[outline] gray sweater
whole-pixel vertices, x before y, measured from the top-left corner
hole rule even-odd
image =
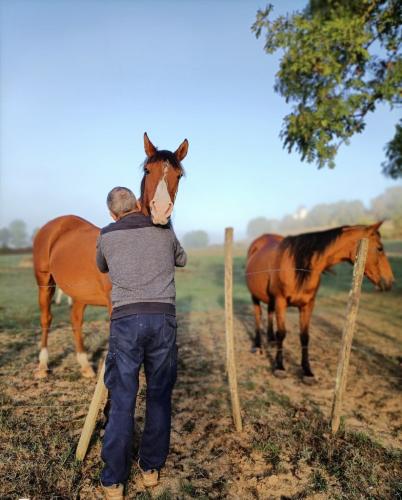
[[[102,273],[109,273],[112,284],[112,319],[140,312],[163,313],[175,314],[175,292],[174,270],[175,266],[182,267],[186,264],[187,256],[176,237],[171,226],[154,226],[150,218],[140,213],[134,213],[126,216],[102,229],[97,241],[96,263]]]

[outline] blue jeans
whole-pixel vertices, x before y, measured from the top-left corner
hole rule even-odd
[[[109,391],[110,407],[103,443],[102,458],[105,463],[101,476],[102,484],[106,486],[126,482],[130,472],[134,426],[134,417],[136,398],[139,384],[138,379],[140,367],[143,362],[147,384],[146,395],[146,408],[145,423],[139,451],[140,465],[143,470],[160,469],[164,466],[169,449],[171,418],[171,393],[176,380],[177,362],[176,329],[176,317],[168,314],[148,314],[135,314],[111,321],[109,345],[109,351],[106,359],[105,384]]]

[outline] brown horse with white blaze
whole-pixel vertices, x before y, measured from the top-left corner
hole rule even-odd
[[[266,243],[258,248],[247,260],[246,271],[246,282],[253,299],[256,327],[254,345],[255,349],[261,349],[261,302],[268,304],[268,328],[267,333],[268,341],[276,341],[277,347],[274,369],[277,375],[284,374],[283,353],[283,344],[286,334],[286,324],[285,319],[287,306],[298,307],[300,317],[301,365],[305,377],[313,377],[309,361],[308,347],[309,341],[309,326],[316,295],[319,289],[321,274],[327,269],[343,261],[353,263],[356,255],[358,243],[362,238],[369,238],[368,254],[364,274],[379,290],[389,290],[392,286],[394,279],[391,267],[384,251],[379,230],[382,222],[367,226],[344,226],[324,231],[302,234],[281,239],[274,235],[267,235],[275,238],[266,238]],[[275,312],[277,331],[274,336],[273,317]]]
[[[39,300],[42,334],[37,377],[46,377],[48,372],[48,334],[52,320],[51,305],[56,285],[72,298],[71,319],[77,356],[83,376],[94,377],[94,372],[86,356],[82,335],[83,314],[87,305],[107,306],[111,312],[110,290],[111,285],[108,275],[100,273],[96,265],[96,241],[101,229],[81,218],[73,215],[66,215],[50,221],[38,231],[33,246],[34,271],[39,290]],[[141,184],[140,208],[143,214],[151,217],[153,224],[166,225],[172,213],[180,179],[184,171],[180,162],[187,156],[188,140],[184,141],[174,153],[164,150],[158,150],[144,133],[144,145],[146,156],[144,163],[144,174]]]

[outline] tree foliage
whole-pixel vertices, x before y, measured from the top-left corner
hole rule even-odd
[[[0,245],[3,249],[4,248],[8,247],[10,240],[10,232],[8,228],[1,228],[0,231]]]
[[[23,220],[18,219],[13,221],[9,224],[10,240],[12,247],[16,248],[20,248],[24,247],[28,245],[27,229],[26,224]]]
[[[320,168],[324,166],[335,167],[334,160],[340,145],[348,142],[353,135],[364,130],[368,113],[373,112],[379,103],[386,102],[392,107],[401,104],[402,62],[401,50],[402,40],[402,2],[398,0],[310,0],[305,9],[271,20],[272,4],[264,10],[259,10],[252,29],[258,38],[265,32],[265,51],[270,54],[281,49],[280,68],[276,76],[275,90],[293,105],[292,112],[285,117],[281,134],[284,145],[290,152],[294,149],[300,153],[302,160],[316,163]],[[402,176],[400,140],[401,131],[399,127],[399,142],[389,142],[387,150],[388,164],[383,167],[385,173],[393,177]]]
[[[387,161],[383,162],[382,166],[384,174],[394,179],[396,179],[402,175],[402,119],[400,123],[401,124],[397,124],[394,138],[388,143],[386,147],[386,151]]]
[[[247,235],[251,240],[265,233],[274,232],[284,235],[329,228],[344,225],[368,224],[382,220],[387,222],[382,228],[382,233],[389,237],[400,237],[402,233],[402,186],[397,186],[388,189],[380,195],[372,199],[368,209],[360,200],[342,201],[317,204],[311,208],[303,218],[296,217],[297,214],[288,214],[277,220],[258,217],[250,220],[247,227]],[[255,229],[250,232],[250,228]]]
[[[397,187],[389,188],[382,194],[378,196],[371,201],[371,210],[374,215],[377,219],[391,219],[395,217],[395,216],[402,217],[402,186]]]
[[[264,233],[270,233],[275,232],[278,222],[272,219],[268,219],[264,217],[259,217],[252,219],[248,222],[247,229],[247,236],[252,239],[257,237]]]
[[[209,237],[207,232],[202,230],[197,230],[186,233],[183,238],[183,243],[185,247],[192,248],[204,248],[208,246],[209,241]]]

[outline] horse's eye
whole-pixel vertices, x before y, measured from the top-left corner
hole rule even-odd
[[[148,169],[144,169],[144,175],[148,175],[150,172]]]
[[[384,252],[382,251],[384,250],[382,244],[379,248],[378,246],[378,251],[380,252]]]

